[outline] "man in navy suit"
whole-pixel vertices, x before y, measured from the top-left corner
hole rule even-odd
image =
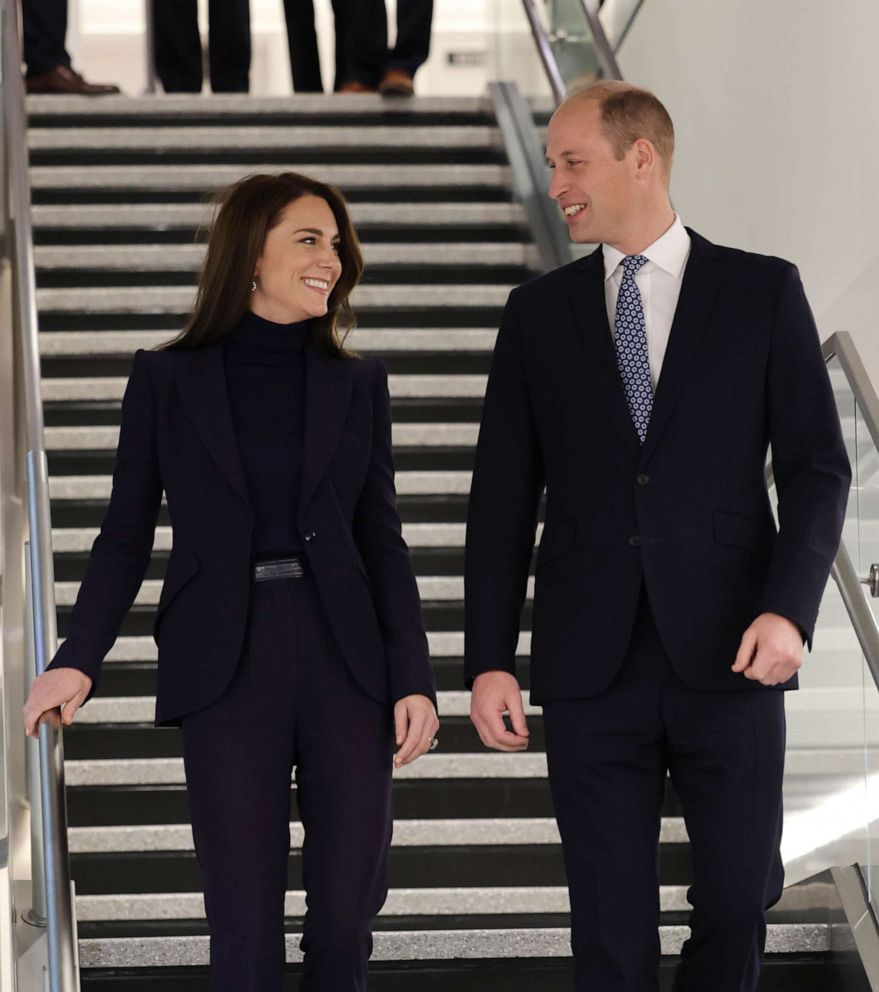
[[[784,877],[780,855],[784,737],[783,691],[793,689],[839,540],[851,474],[817,331],[795,266],[780,259],[718,247],[682,225],[667,196],[674,146],[673,123],[655,95],[622,83],[606,81],[579,92],[563,103],[548,125],[547,157],[554,174],[549,192],[563,210],[573,241],[600,244],[594,253],[513,290],[506,305],[487,388],[468,513],[466,560],[466,673],[473,690],[471,716],[484,744],[507,752],[527,748],[528,734],[514,660],[541,497],[546,492],[545,524],[536,564],[531,654],[531,701],[543,706],[548,770],[570,889],[576,989],[580,992],[645,992],[656,988],[659,951],[658,843],[666,775],[670,775],[684,813],[692,851],[691,930],[675,979],[675,992],[751,992],[757,985],[765,939],[765,910],[779,898]],[[763,474],[770,447],[781,528],[775,528]]]

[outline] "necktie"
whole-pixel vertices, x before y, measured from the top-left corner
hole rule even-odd
[[[646,327],[641,296],[635,281],[635,275],[648,260],[644,255],[626,256],[622,262],[624,272],[618,297],[615,315],[615,339],[617,362],[624,388],[630,413],[641,443],[644,443],[652,409],[653,393],[647,346]]]

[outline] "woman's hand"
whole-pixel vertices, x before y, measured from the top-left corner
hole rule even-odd
[[[23,709],[26,734],[37,738],[40,720],[46,712],[61,707],[61,720],[64,725],[72,724],[76,712],[92,688],[92,679],[76,668],[58,668],[43,673],[34,681],[27,701]]]
[[[439,727],[439,721],[432,701],[426,695],[416,694],[401,698],[394,706],[394,715],[396,735],[396,743],[399,749],[394,759],[394,765],[398,768],[413,761],[418,757],[430,750],[431,743]]]

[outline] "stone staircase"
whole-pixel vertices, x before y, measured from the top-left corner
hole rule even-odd
[[[364,244],[367,272],[354,300],[360,324],[349,341],[362,354],[380,354],[389,364],[400,511],[415,563],[440,690],[442,750],[396,773],[396,825],[391,862],[391,893],[377,925],[371,989],[384,990],[570,990],[571,976],[563,866],[547,785],[540,712],[531,709],[531,752],[512,755],[485,752],[467,718],[469,695],[462,691],[464,521],[480,408],[500,311],[510,289],[536,271],[536,258],[489,102],[482,99],[387,101],[366,97],[83,99],[28,98],[33,220],[60,637],[108,500],[122,393],[134,350],[168,340],[180,327],[191,302],[209,216],[204,194],[251,172],[295,169],[340,185]],[[100,692],[65,735],[71,862],[76,885],[83,989],[207,989],[207,932],[186,806],[178,731],[152,727],[155,647],[149,632],[171,540],[166,507],[162,509],[152,562],[138,598],[105,665]],[[768,960],[761,989],[827,990],[832,973],[829,926],[781,913],[770,923]],[[667,988],[686,931],[687,833],[673,791],[669,788],[661,839],[663,988]],[[301,829],[292,822],[288,911],[290,988],[295,988],[302,914]],[[524,662],[529,646],[530,602],[519,647]]]

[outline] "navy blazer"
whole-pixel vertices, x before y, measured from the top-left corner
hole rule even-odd
[[[111,498],[68,624],[67,637],[48,668],[75,667],[97,682],[100,668],[137,593],[150,560],[162,491],[166,494],[174,541],[155,618],[154,637],[158,646],[157,724],[170,724],[216,700],[230,683],[243,646],[251,580],[251,538],[254,522],[232,418],[221,344],[181,351],[137,351],[122,405],[121,427]],[[396,506],[387,371],[378,359],[338,359],[306,346],[305,434],[298,524],[322,602],[351,674],[369,697],[386,704],[416,692],[437,701],[417,585]]]
[[[811,638],[818,608],[841,534],[851,473],[815,324],[795,266],[780,259],[719,247],[690,231],[692,243],[645,443],[641,447],[628,410],[607,317],[602,249],[512,291],[505,309],[488,382],[468,512],[465,576],[466,673],[469,681],[484,670],[515,670],[515,651],[542,491],[546,489],[546,522],[536,562],[531,655],[531,696],[533,703],[595,695],[610,683],[625,656],[642,583],[646,586],[657,628],[672,664],[688,685],[704,689],[765,688],[730,671],[744,630],[760,614],[768,611],[790,618]],[[763,473],[770,444],[781,526],[777,533]]]

